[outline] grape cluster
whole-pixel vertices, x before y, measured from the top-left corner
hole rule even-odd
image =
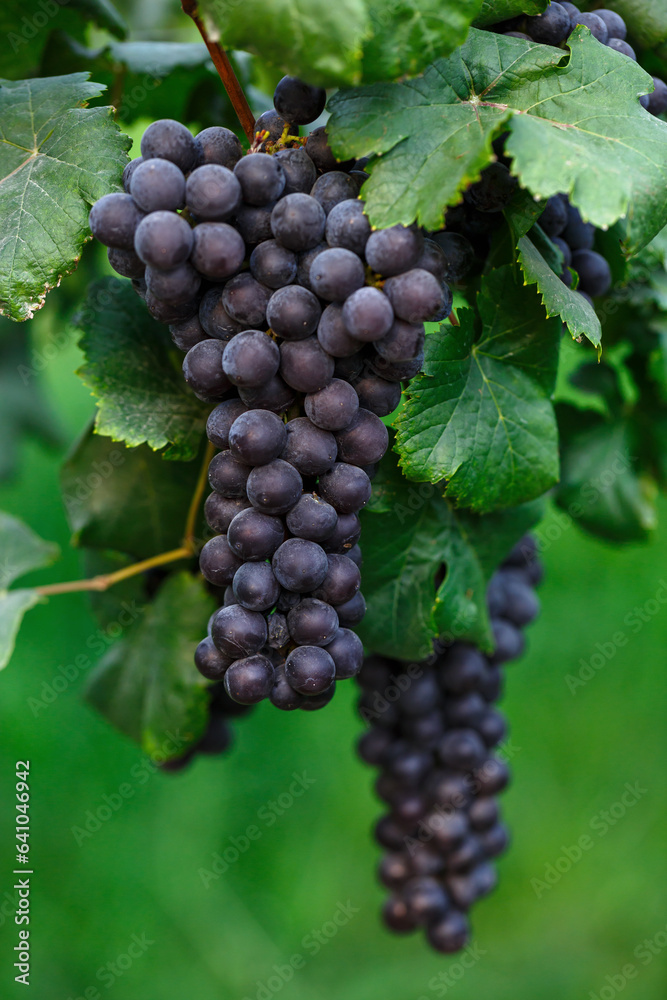
[[[495,887],[497,877],[492,860],[504,851],[509,840],[494,797],[508,785],[508,765],[495,750],[506,735],[506,721],[493,705],[502,692],[502,665],[520,656],[524,648],[522,629],[538,614],[539,606],[534,590],[542,576],[533,540],[528,536],[518,544],[489,583],[487,596],[495,642],[495,653],[489,657],[470,644],[458,642],[447,647],[436,643],[433,655],[417,666],[375,655],[367,659],[357,679],[363,690],[359,705],[361,717],[372,726],[361,738],[358,751],[364,761],[381,769],[375,789],[390,811],[376,824],[375,837],[386,852],[379,867],[380,880],[391,892],[382,912],[390,930],[403,934],[423,926],[431,945],[439,951],[452,954],[465,946],[469,938],[468,910]]]
[[[424,321],[443,319],[451,310],[447,255],[415,226],[372,231],[359,198],[364,162],[337,163],[322,127],[303,140],[293,133],[323,112],[325,92],[288,76],[277,85],[273,108],[258,119],[255,143],[245,156],[235,135],[224,128],[210,128],[196,136],[171,119],[152,123],[142,137],[140,157],[125,168],[125,194],[107,194],[90,211],[92,233],[107,246],[112,267],[132,280],[154,317],[169,324],[174,343],[185,352],[184,378],[200,399],[214,403],[206,434],[218,450],[210,465],[206,518],[214,536],[202,548],[199,567],[207,582],[225,590],[224,600],[196,654],[196,665],[206,678],[223,681],[231,699],[251,705],[267,697],[280,709],[318,709],[331,698],[336,680],[354,676],[362,666],[363,646],[353,630],[366,608],[360,589],[359,511],[369,501],[374,468],[386,451],[389,435],[382,419],[398,406],[402,382],[417,374],[423,361]]]
[[[603,8],[590,12],[582,12],[572,3],[551,1],[544,12],[538,15],[517,17],[496,26],[493,30],[509,36],[554,46],[559,46],[565,43],[572,31],[579,25],[587,27],[598,42],[637,62],[636,52],[627,41],[627,26],[622,17],[613,10]],[[658,77],[653,77],[654,92],[639,99],[643,107],[652,114],[658,116],[667,111],[667,83]]]

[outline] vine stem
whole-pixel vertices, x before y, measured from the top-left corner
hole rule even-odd
[[[45,597],[74,592],[91,591],[105,591],[115,584],[156,567],[168,564],[179,560],[191,558],[196,553],[197,545],[195,537],[196,520],[207,481],[208,466],[215,451],[214,445],[208,442],[202,465],[188,511],[182,543],[180,547],[132,564],[114,572],[85,579],[45,585],[34,588],[37,593]]]
[[[199,16],[197,0],[181,0],[181,5],[184,13],[191,17],[200,33],[223,84],[248,141],[252,145],[254,138],[254,132],[255,120],[244,92],[224,49],[219,43],[210,39],[205,25]]]

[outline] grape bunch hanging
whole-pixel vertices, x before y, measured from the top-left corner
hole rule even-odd
[[[414,226],[371,231],[359,195],[364,163],[337,163],[321,127],[303,141],[293,134],[323,112],[326,93],[287,76],[275,89],[275,109],[259,117],[253,147],[244,155],[238,138],[226,128],[208,128],[196,137],[172,119],[155,122],[143,134],[140,157],[126,167],[123,194],[108,194],[93,206],[90,221],[93,234],[109,248],[109,260],[117,272],[131,278],[155,319],[169,323],[175,344],[185,352],[184,377],[199,398],[215,404],[206,425],[209,439],[219,450],[210,463],[206,518],[215,535],[201,549],[200,569],[207,582],[224,590],[224,601],[196,653],[196,665],[206,678],[223,681],[229,697],[244,705],[269,698],[278,709],[319,709],[332,697],[336,681],[358,674],[364,649],[353,629],[366,611],[360,588],[359,512],[370,499],[372,476],[389,443],[383,420],[399,404],[402,382],[418,373],[423,359],[424,321],[446,318],[452,306],[445,253]]]
[[[458,643],[445,647],[438,643],[432,656],[416,667],[381,656],[368,657],[357,679],[363,690],[359,705],[361,717],[372,727],[360,738],[359,753],[364,761],[381,769],[375,789],[390,810],[376,825],[375,837],[386,852],[379,867],[379,878],[391,892],[382,912],[386,926],[399,934],[423,927],[433,948],[448,954],[462,949],[469,940],[468,910],[495,887],[496,875],[492,861],[507,848],[508,838],[495,797],[508,784],[509,773],[506,761],[494,752],[507,733],[504,717],[493,705],[502,694],[502,666],[523,654],[524,640],[521,630],[538,614],[539,606],[534,590],[542,575],[533,540],[527,536],[510,554],[490,582],[487,595],[495,643],[494,655],[488,656],[470,644]]]

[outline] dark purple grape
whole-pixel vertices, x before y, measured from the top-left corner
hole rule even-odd
[[[266,334],[257,330],[245,330],[231,339],[227,344],[223,344],[222,367],[230,383],[242,387],[262,387],[277,373],[280,363],[280,352],[276,343]]]
[[[491,796],[479,797],[473,799],[468,810],[468,816],[471,827],[477,831],[482,831],[488,829],[498,822],[499,814],[499,809],[496,799]]]
[[[568,244],[564,240],[559,237],[551,237],[552,241],[557,248],[562,252],[564,260],[563,263],[564,268],[569,268],[572,263],[572,252]]]
[[[667,109],[667,83],[659,78],[653,76],[653,81],[655,89],[652,93],[648,95],[648,110],[651,115],[658,116],[663,114]]]
[[[338,301],[342,302],[354,292],[365,285],[365,275],[363,263],[359,257],[351,251],[343,248],[333,248],[320,252],[312,263],[310,273],[310,284],[316,295],[328,301]]]
[[[473,247],[465,237],[457,233],[451,232],[442,232],[434,235],[433,239],[444,253],[446,263],[442,279],[450,283],[458,283],[470,270],[474,262],[475,256]]]
[[[603,20],[607,28],[610,41],[614,39],[624,40],[627,35],[627,27],[625,22],[621,16],[614,11],[607,9],[599,9],[595,11],[596,15]]]
[[[416,928],[416,924],[409,913],[407,905],[401,896],[391,896],[385,901],[382,911],[382,918],[387,927],[392,931],[399,934],[412,932]]]
[[[253,277],[265,286],[272,289],[278,289],[293,282],[296,276],[297,268],[296,254],[281,246],[276,240],[267,240],[255,247],[250,257],[250,267]]]
[[[229,433],[229,448],[236,459],[248,465],[265,465],[279,456],[285,447],[287,439],[287,432],[284,422],[274,413],[268,410],[254,409],[240,414],[231,426]]]
[[[326,650],[318,646],[306,645],[295,648],[288,656],[285,663],[285,671],[288,682],[295,690],[301,694],[312,696],[326,692],[335,679],[335,665],[333,660]]]
[[[362,349],[351,356],[343,358],[336,358],[335,363],[334,374],[336,378],[345,381],[353,381],[360,376],[366,364],[365,355]]]
[[[134,173],[140,164],[144,162],[142,156],[139,156],[127,163],[123,171],[122,180],[124,191],[129,194],[130,192],[131,179]]]
[[[572,265],[579,275],[579,290],[588,294],[593,298],[603,296],[610,290],[612,283],[612,278],[610,266],[603,256],[591,250],[578,250],[572,254]]]
[[[174,269],[166,271],[146,266],[145,275],[147,288],[150,293],[161,300],[178,305],[191,301],[197,293],[201,284],[201,277],[191,264],[185,262]]]
[[[299,538],[292,538],[282,543],[273,557],[272,564],[274,572],[281,586],[296,593],[310,593],[320,585],[328,573],[328,563],[327,556],[321,546],[312,541]]]
[[[382,884],[391,889],[395,888],[399,888],[412,876],[412,868],[409,856],[403,853],[393,852],[383,857],[380,863],[378,871],[378,877]]]
[[[183,372],[186,382],[199,397],[207,399],[213,399],[222,395],[231,387],[231,383],[225,374],[222,367],[223,343],[213,340],[205,340],[194,345],[188,352],[183,361]]]
[[[238,568],[233,578],[232,584],[235,598],[240,605],[250,610],[259,612],[266,611],[275,606],[279,596],[280,588],[269,563],[261,561],[245,562]]]
[[[148,213],[160,210],[176,211],[184,206],[186,183],[183,173],[179,167],[169,160],[157,158],[145,160],[137,167],[132,176],[130,188],[130,193],[139,208]]]
[[[219,404],[211,412],[208,417],[206,431],[208,439],[219,449],[224,450],[229,449],[229,431],[236,418],[246,412],[247,407],[238,399],[229,399]]]
[[[235,224],[245,244],[251,246],[273,239],[271,227],[271,216],[275,203],[273,201],[264,206],[258,206],[242,203],[236,213]]]
[[[266,620],[260,613],[250,611],[237,604],[220,608],[213,618],[211,629],[211,636],[217,648],[225,655],[236,657],[249,656],[260,651],[265,644],[268,634]]]
[[[144,216],[129,194],[113,193],[104,196],[96,201],[91,210],[89,218],[89,225],[94,237],[107,247],[128,250],[135,250],[135,234]],[[144,263],[149,263],[143,256],[139,254]],[[187,257],[187,252],[182,259]],[[178,215],[172,217],[178,219]]]
[[[608,30],[605,22],[594,13],[581,13],[573,20],[573,28],[578,25],[582,25],[588,28],[593,36],[602,44],[606,45],[609,39]]]
[[[232,456],[230,451],[224,451],[215,455],[209,464],[208,479],[212,488],[226,497],[235,498],[245,498],[247,480],[251,470],[249,466],[240,463]]]
[[[166,302],[158,298],[150,291],[146,291],[145,296],[142,296],[152,317],[158,321],[169,325],[185,321],[194,318],[197,314],[200,300],[196,298],[183,303],[176,303]]]
[[[509,843],[509,835],[507,830],[500,822],[487,830],[480,833],[479,836],[482,848],[486,855],[490,858],[496,857],[505,851]]]
[[[353,465],[364,466],[371,465],[380,461],[388,448],[388,432],[386,427],[378,417],[369,411],[360,408],[352,423],[345,429],[337,433],[336,437],[339,460]]]
[[[272,648],[278,650],[282,649],[289,641],[289,631],[285,615],[277,611],[273,611],[269,616],[267,620],[268,632],[268,640],[267,644]]]
[[[472,691],[462,695],[448,698],[445,705],[445,719],[449,727],[456,728],[476,728],[478,723],[483,717],[487,709],[484,699],[476,692]]]
[[[330,247],[343,247],[362,257],[371,231],[369,220],[364,214],[364,203],[357,198],[350,198],[335,205],[327,216],[325,233],[327,242]]]
[[[607,43],[609,47],[635,62],[637,61],[637,56],[635,51],[629,43],[624,40],[616,38],[610,38],[609,42]]]
[[[325,707],[333,698],[335,694],[336,685],[335,680],[326,690],[316,695],[304,697],[300,707],[301,711],[316,711]],[[309,648],[307,647],[299,647],[302,648]]]
[[[526,31],[533,40],[546,45],[557,46],[571,33],[571,23],[569,13],[557,2],[551,2],[544,13],[526,18],[524,23]]]
[[[273,210],[271,218],[271,227],[274,237],[284,246],[293,251],[302,252],[315,248],[323,238],[326,221],[324,211],[316,199],[307,194],[297,192],[286,196],[279,201]]]
[[[493,162],[482,172],[480,180],[469,188],[465,195],[466,201],[478,211],[484,213],[491,213],[500,212],[511,199],[517,186],[517,179],[512,177],[508,168],[500,162]]]
[[[422,351],[414,359],[410,360],[391,362],[376,353],[369,360],[371,370],[388,381],[399,382],[407,381],[416,376],[420,371],[422,367],[424,359],[424,355]]]
[[[222,303],[222,289],[219,285],[206,290],[199,307],[199,321],[208,336],[224,341],[229,341],[236,333],[243,331],[243,326],[231,318],[226,311]]]
[[[439,674],[442,685],[446,690],[456,694],[461,694],[477,688],[484,678],[487,668],[486,658],[473,646],[460,643],[453,646],[446,654],[440,665]]]
[[[414,922],[420,924],[427,924],[444,916],[449,906],[449,900],[443,886],[434,878],[420,877],[409,880],[403,888],[402,894],[407,906],[409,915]]]
[[[302,492],[302,482],[301,477],[295,468],[287,462],[281,459],[277,459],[265,465],[257,466],[250,473],[247,483],[247,496],[255,508],[267,514],[276,515],[286,513],[298,500]]]
[[[320,126],[312,131],[307,138],[305,149],[319,171],[323,173],[336,170],[346,170],[352,166],[353,160],[341,162],[336,159],[328,143],[328,138],[325,126]]]
[[[231,583],[237,570],[242,563],[228,545],[227,536],[223,534],[216,536],[208,541],[201,550],[199,564],[202,575],[211,583],[217,586],[224,586]]]
[[[314,335],[302,340],[289,342],[283,341],[280,346],[280,375],[288,385],[300,392],[307,393],[314,393],[326,387],[332,379],[334,370],[334,360],[321,347],[318,340]]]
[[[145,270],[145,265],[136,254],[133,249],[122,249],[109,247],[107,253],[109,263],[116,272],[122,276],[134,279],[140,279],[144,276]]]
[[[360,590],[356,595],[348,601],[343,604],[338,605],[336,609],[341,627],[352,627],[360,623],[366,612],[366,603]]]
[[[507,737],[507,725],[504,716],[496,710],[492,709],[487,709],[483,715],[474,726],[488,747],[495,747]]]
[[[456,770],[468,771],[480,766],[485,760],[487,756],[487,750],[479,735],[473,729],[456,729],[445,734],[438,747],[439,754],[444,764]]]
[[[452,954],[464,948],[469,939],[469,926],[464,914],[451,908],[442,918],[430,924],[427,929],[427,936],[430,944],[436,951],[448,954]]]
[[[314,393],[307,395],[304,404],[306,414],[314,425],[324,430],[339,431],[351,425],[358,412],[359,406],[358,396],[351,385],[340,379],[332,379],[326,387]]]
[[[207,163],[192,171],[186,182],[185,195],[187,206],[194,216],[205,221],[227,221],[235,212],[241,203],[241,186],[232,171],[225,167],[214,163]]]
[[[162,119],[152,123],[144,132],[141,141],[141,153],[144,160],[155,158],[163,158],[174,163],[185,173],[192,169],[197,162],[199,153],[195,140],[187,128],[179,122],[171,119]]]
[[[358,397],[360,406],[380,417],[386,416],[393,412],[400,403],[401,395],[401,389],[400,384],[386,380],[371,374],[355,381],[353,385]]]
[[[359,519],[356,513],[339,515],[336,527],[334,531],[323,543],[323,547],[327,553],[338,553],[347,554],[359,540],[361,533],[361,527]]]
[[[225,672],[232,662],[232,659],[223,655],[215,646],[211,638],[207,636],[197,647],[194,658],[196,667],[203,676],[210,680],[218,681],[223,677]]]
[[[317,172],[314,164],[303,147],[280,149],[274,154],[274,158],[279,162],[285,174],[286,182],[284,191],[285,195],[296,193],[309,193],[317,177]]]
[[[353,178],[343,171],[335,170],[323,174],[317,179],[311,191],[311,196],[321,204],[324,212],[328,215],[337,204],[356,198],[358,194],[358,188]]]
[[[315,494],[304,494],[287,514],[286,519],[287,526],[292,535],[313,541],[322,542],[331,536],[337,525],[338,516],[334,508]]]
[[[478,796],[483,796],[494,795],[503,790],[509,782],[509,770],[507,764],[503,761],[497,758],[492,757],[487,760],[482,767],[474,772],[474,781]]]
[[[304,700],[304,696],[295,691],[288,682],[285,673],[284,664],[275,668],[275,676],[273,688],[269,696],[271,703],[277,708],[284,711],[292,711],[301,707]]]
[[[397,275],[414,267],[419,259],[423,251],[423,237],[422,232],[414,228],[397,225],[386,229],[372,232],[367,242],[365,250],[366,258],[369,265],[374,271],[387,277]]]
[[[295,392],[276,374],[261,386],[250,388],[239,387],[239,396],[248,407],[252,407],[271,410],[276,413],[282,413],[290,407],[295,399]]]
[[[311,290],[310,279],[310,268],[317,255],[329,247],[325,242],[321,242],[315,247],[297,255],[297,280],[298,284]]]
[[[323,581],[313,592],[313,596],[319,600],[335,606],[346,602],[352,599],[359,589],[361,582],[361,575],[359,569],[354,562],[345,555],[331,553],[328,557],[328,571]]]
[[[263,142],[278,142],[282,137],[287,128],[288,134],[295,131],[296,126],[290,124],[280,115],[273,108],[262,113],[256,121],[254,128],[255,136],[260,136]]]
[[[280,197],[285,187],[285,176],[281,166],[272,156],[264,153],[251,153],[242,157],[234,166],[234,172],[241,186],[244,202],[251,205],[264,206]]]
[[[561,235],[567,224],[568,220],[568,206],[566,197],[563,195],[556,195],[547,200],[544,210],[537,221],[548,237],[553,238]]]
[[[234,132],[224,127],[214,127],[205,128],[195,136],[195,144],[198,154],[197,163],[213,163],[226,167],[231,170],[243,155],[243,151],[240,141]]]
[[[388,333],[394,321],[394,312],[389,296],[376,288],[367,286],[359,289],[351,294],[344,303],[342,309],[342,320],[350,335],[363,342],[378,341]],[[400,277],[390,279],[385,284],[385,288],[392,282],[401,281]],[[418,272],[408,272],[413,275]],[[432,275],[428,276],[435,281]]]
[[[242,266],[245,255],[245,246],[242,238],[232,226],[222,222],[204,222],[196,226],[193,232],[193,245],[191,261],[200,273],[212,280],[219,281],[237,273]]]
[[[317,335],[320,345],[327,353],[336,358],[342,358],[349,357],[357,353],[361,347],[359,340],[353,337],[347,328],[343,320],[343,306],[338,303],[333,303],[324,308],[317,330]]]
[[[270,696],[274,682],[274,666],[266,656],[260,655],[251,655],[244,658],[236,660],[229,668],[225,674],[224,682],[226,692],[233,700],[245,705],[255,704]]]
[[[504,663],[518,658],[523,654],[525,647],[525,640],[521,631],[509,622],[500,618],[492,621],[495,647],[494,663]]]
[[[336,680],[348,679],[358,675],[363,662],[363,645],[356,633],[346,628],[339,628],[333,639],[326,647],[327,651],[334,661],[336,673]]]
[[[225,497],[214,491],[207,497],[204,508],[205,517],[208,525],[214,532],[222,534],[227,533],[230,526],[236,515],[245,509],[250,507],[249,501],[244,498],[238,498]]]
[[[277,84],[274,94],[274,105],[277,112],[287,120],[298,125],[309,124],[319,117],[323,110],[326,102],[326,91],[322,88],[309,85],[297,77],[285,76]]]
[[[298,285],[290,285],[274,292],[269,301],[266,312],[266,320],[273,332],[284,339],[292,341],[301,340],[313,334],[317,329],[321,314],[321,308],[317,298],[311,291]]]
[[[412,324],[419,324],[429,320],[441,313],[447,303],[448,291],[430,272],[415,268],[409,271],[388,279],[384,285],[384,292],[391,305],[396,316]]]
[[[228,543],[233,552],[244,561],[259,561],[269,559],[283,542],[284,536],[284,528],[280,518],[262,513],[250,507],[240,511],[230,523],[228,531]]]
[[[372,489],[369,477],[363,469],[343,462],[337,462],[332,469],[321,476],[318,483],[318,491],[323,498],[334,507],[339,514],[352,514],[362,508],[370,498]]]
[[[568,205],[568,222],[566,227],[562,234],[563,238],[568,244],[573,251],[581,249],[592,249],[594,243],[595,233],[595,229],[592,224],[583,222],[582,218],[578,210],[574,206]]]
[[[357,747],[359,756],[365,763],[378,766],[383,764],[394,743],[394,736],[390,731],[376,728],[363,734],[360,738]],[[349,632],[349,630],[339,630],[342,631]]]
[[[424,349],[425,337],[423,324],[412,324],[398,318],[393,324],[387,335],[374,344],[376,352],[386,361],[390,363],[409,362],[420,356]]]
[[[317,427],[306,417],[298,417],[289,421],[286,426],[286,442],[281,457],[292,465],[304,476],[318,476],[332,468],[336,459],[337,449],[335,438],[331,433]]]
[[[258,282],[249,273],[245,272],[237,275],[226,283],[222,295],[223,306],[232,319],[244,325],[245,328],[258,328],[264,325],[266,321],[266,311],[271,294],[271,290]]]
[[[293,641],[299,646],[327,646],[334,638],[339,628],[337,614],[331,605],[320,599],[306,598],[288,613],[287,618],[290,635]]]

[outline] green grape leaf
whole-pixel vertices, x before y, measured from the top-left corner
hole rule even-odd
[[[479,27],[495,24],[522,14],[537,15],[543,12],[551,0],[483,0],[479,16],[475,19],[474,24]]]
[[[212,39],[221,41],[225,47],[245,49],[257,55],[269,65],[318,85],[332,86],[359,81],[362,47],[369,33],[367,5],[363,0],[341,0],[334,4],[321,0],[295,4],[289,0],[244,0],[243,4],[235,0],[200,0],[199,9]]]
[[[85,108],[86,101],[101,94],[100,85],[88,82],[88,74],[13,82],[0,80],[0,117],[2,121],[0,148],[0,214],[3,219],[3,234],[0,243],[0,311],[16,321],[28,319],[43,305],[46,295],[78,262],[83,244],[89,239],[88,217],[90,206],[103,195],[117,187],[131,140],[119,132],[109,108]]]
[[[608,0],[604,6],[615,11],[622,16],[628,27],[630,36],[633,43],[637,42],[642,48],[655,48],[667,41],[667,7],[663,0]]]
[[[78,37],[84,35],[88,21],[122,39],[127,31],[127,26],[118,12],[108,0],[4,0],[0,6],[0,34],[4,43],[0,52],[0,75],[9,78],[17,78],[30,75],[38,69],[42,52],[52,32],[66,32]]]
[[[546,319],[536,291],[515,286],[509,265],[484,276],[477,301],[482,330],[478,336],[472,310],[460,311],[460,327],[442,326],[440,333],[427,337],[423,373],[413,380],[406,391],[404,406],[395,423],[400,463],[409,479],[437,483],[445,479],[444,496],[479,513],[516,505],[539,496],[559,479],[556,423],[550,399],[556,379],[560,322]]]
[[[37,604],[40,600],[40,596],[35,590],[25,589],[19,589],[11,591],[0,590],[0,670],[4,669],[9,662],[15,647],[16,637],[25,613]]]
[[[371,175],[361,189],[372,225],[380,227],[417,220],[428,229],[441,229],[444,208],[459,201],[463,191],[494,158],[492,139],[509,130],[505,147],[515,177],[540,200],[564,190],[586,219],[603,228],[628,214],[627,250],[632,253],[649,241],[667,222],[667,201],[661,196],[667,184],[667,125],[642,110],[637,97],[651,89],[650,77],[637,64],[595,41],[587,28],[580,27],[569,37],[571,52],[472,29],[465,43],[451,56],[431,64],[420,78],[339,91],[330,100],[331,117],[327,126],[334,151],[341,159],[375,153],[367,167]]]
[[[61,471],[61,484],[63,500],[75,543],[84,547],[126,553],[140,560],[180,546],[190,502],[199,476],[199,463],[168,461],[145,445],[129,448],[96,433],[91,429],[86,430],[66,460]]]
[[[214,609],[214,601],[206,592],[202,580],[184,572],[168,577],[153,602],[146,607],[141,617],[128,628],[124,636],[106,653],[89,678],[85,693],[86,700],[122,732],[139,743],[148,756],[178,757],[203,734],[206,725],[208,700],[207,683],[194,665],[193,658],[196,645],[206,633],[207,621]]]
[[[655,484],[641,472],[638,466],[637,447],[633,431],[628,422],[622,419],[612,422],[604,422],[595,418],[592,423],[584,422],[581,430],[581,417],[574,423],[574,430],[562,436],[562,468],[561,481],[556,493],[556,502],[584,529],[595,535],[614,542],[644,541],[656,526]]]
[[[567,287],[552,269],[529,237],[522,237],[518,244],[518,260],[522,270],[525,284],[531,286],[535,284],[548,317],[558,316],[562,319],[574,339],[585,336],[594,346],[599,347],[601,343],[602,331],[600,321],[594,308],[577,291]]]
[[[43,540],[21,521],[6,513],[0,511],[0,589],[5,589],[14,581],[32,570],[44,567],[54,561],[59,555],[58,546]]]
[[[595,412],[605,417],[611,417],[609,401],[604,395],[589,385],[580,385],[579,373],[582,367],[595,361],[595,357],[591,357],[590,346],[572,340],[568,337],[563,337],[560,347],[557,381],[553,396],[553,402],[567,404],[579,410]]]
[[[152,319],[128,281],[110,278],[92,284],[87,299],[74,324],[82,333],[80,345],[86,359],[78,374],[95,395],[98,408],[96,427],[97,433],[132,446],[146,443],[156,451],[170,445],[166,457],[185,460],[193,459],[198,452],[209,408],[197,400],[184,381],[180,368],[182,355],[174,350],[166,327]]]
[[[373,483],[374,502],[362,514],[365,559],[362,568],[362,587],[369,610],[358,630],[367,649],[399,658],[419,660],[430,654],[434,638],[470,640],[490,651],[492,642],[485,597],[488,580],[509,550],[541,516],[541,505],[536,503],[482,517],[453,508],[431,484],[413,484],[403,478],[396,464],[396,456],[388,452]]]

